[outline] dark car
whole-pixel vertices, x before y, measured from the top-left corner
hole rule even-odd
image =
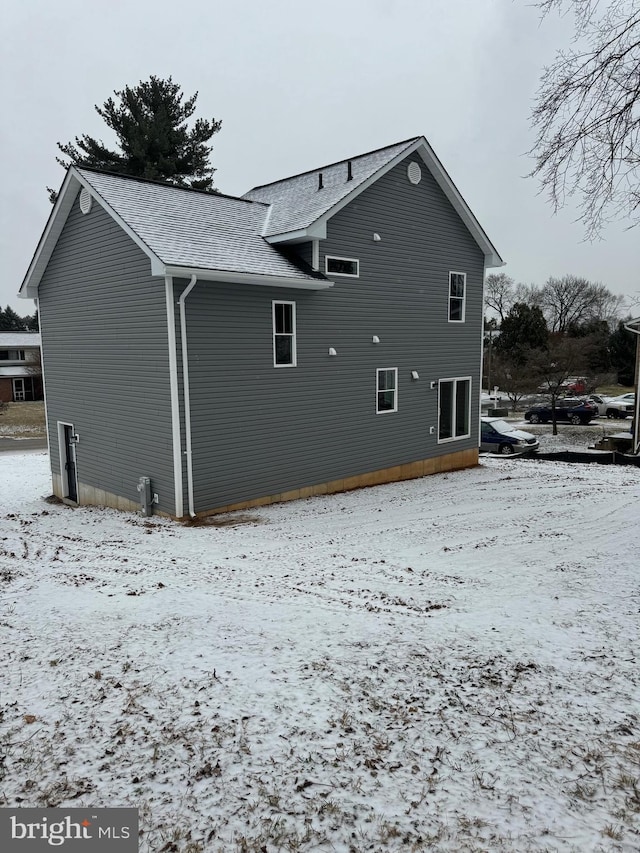
[[[598,415],[598,410],[596,405],[585,401],[565,399],[556,400],[556,421],[570,423],[575,425],[582,424],[587,424]],[[552,410],[550,404],[539,404],[533,406],[524,413],[525,420],[534,423],[547,423],[552,421]]]
[[[481,451],[504,454],[525,453],[531,453],[537,451],[539,447],[538,439],[534,435],[517,429],[507,422],[499,418],[482,416],[481,421]]]

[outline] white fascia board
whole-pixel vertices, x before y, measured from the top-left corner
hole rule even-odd
[[[461,218],[485,255],[485,267],[497,267],[504,266],[506,262],[501,257],[474,215],[450,177],[446,170],[425,138],[423,137],[417,142],[415,147],[429,170],[449,201]]]
[[[197,276],[198,280],[230,283],[235,284],[257,285],[295,289],[314,290],[325,290],[335,286],[333,281],[318,279],[299,279],[291,277],[250,274],[219,270],[212,270],[173,266],[164,266],[162,275],[169,275],[175,278],[189,278],[193,275]],[[161,273],[154,272],[153,276]]]
[[[629,321],[624,324],[626,329],[636,334],[640,334],[640,316],[639,318],[633,319]]]
[[[56,202],[50,214],[18,293],[19,298],[37,299],[38,294],[38,285],[71,209],[79,184],[76,178],[70,169],[65,177]]]
[[[306,228],[290,232],[285,232],[268,236],[264,238],[268,243],[275,244],[285,242],[289,244],[294,243],[307,242],[313,239],[326,239],[327,235],[326,221],[317,220]]]
[[[154,263],[159,264],[163,263],[160,259],[141,238],[102,197],[89,182],[72,167],[72,170],[75,174],[80,184],[96,199],[105,210],[132,240],[150,259],[153,268]]]
[[[152,267],[163,264],[160,260],[131,228],[110,206],[93,187],[72,165],[68,171],[51,214],[48,220],[18,294],[22,298],[37,298],[39,283],[67,219],[80,187],[84,187],[100,204],[111,217],[150,259]]]
[[[305,229],[271,236],[266,238],[269,243],[289,242],[300,242],[311,239],[326,239],[327,222],[331,218],[356,197],[408,156],[417,152],[450,202],[469,230],[484,254],[486,267],[499,267],[506,265],[491,242],[425,138],[421,137],[401,151],[390,161],[374,173]]]

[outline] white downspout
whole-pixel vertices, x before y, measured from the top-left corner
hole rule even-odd
[[[172,276],[165,275],[165,293],[167,316],[168,334],[169,370],[173,452],[174,480],[175,512],[177,519],[183,516],[183,487],[179,395],[177,360],[177,346],[175,324],[173,281]]]
[[[197,276],[193,274],[188,285],[182,293],[179,300],[183,382],[185,426],[185,452],[187,463],[187,483],[189,515],[195,518],[193,473],[192,458],[191,423],[189,372],[186,315],[186,299],[197,282]]]

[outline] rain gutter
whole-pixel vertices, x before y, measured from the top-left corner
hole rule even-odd
[[[190,395],[188,349],[186,315],[186,300],[190,293],[197,283],[197,276],[193,273],[189,283],[182,293],[179,299],[179,304],[183,383],[185,430],[185,452],[187,464],[187,487],[189,516],[195,517],[192,454]]]

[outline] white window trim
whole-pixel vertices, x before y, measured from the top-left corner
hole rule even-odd
[[[398,410],[398,369],[394,367],[389,367],[385,368],[376,368],[376,386],[375,409],[377,415],[382,415],[396,413]],[[394,374],[394,408],[381,410],[378,407],[378,394],[380,393],[379,384],[379,374],[382,372],[387,372],[391,370]]]
[[[458,377],[446,377],[438,380],[438,421],[437,428],[438,444],[443,444],[466,439],[471,436],[471,428],[472,414],[471,410],[472,390],[472,376],[460,376]],[[464,435],[457,435],[447,438],[440,438],[440,419],[441,415],[440,394],[441,384],[445,382],[454,382],[453,398],[454,410],[452,414],[452,425],[455,430],[455,416],[456,386],[458,382],[469,381],[468,402],[468,411],[469,415],[468,432]]]
[[[359,259],[350,257],[332,256],[325,256],[325,274],[327,275],[344,277],[355,278],[359,278]],[[341,273],[330,271],[328,268],[330,260],[346,261],[351,262],[356,264],[356,274],[346,273]]]
[[[24,377],[16,377],[12,379],[12,386],[13,384],[12,392],[14,401],[26,401],[26,383]]]
[[[296,318],[296,304],[294,301],[278,300],[272,300],[272,336],[273,358],[273,366],[276,368],[291,368],[297,366],[297,341]],[[292,306],[292,361],[286,364],[276,363],[276,336],[284,333],[276,333],[276,314],[275,305],[288,305]]]
[[[448,276],[448,291],[447,308],[448,322],[457,324],[466,322],[466,307],[467,285],[467,275],[465,272],[450,270]],[[464,282],[464,294],[462,298],[462,317],[458,320],[451,319],[451,300],[455,299],[459,301],[460,297],[451,297],[451,275],[458,275],[463,276]]]
[[[78,505],[78,501],[73,501],[69,496],[68,478],[65,467],[66,463],[67,447],[65,440],[65,427],[69,427],[73,430],[77,440],[77,436],[74,425],[69,422],[57,421],[58,442],[59,454],[59,462],[61,482],[61,487],[64,501],[73,505]],[[78,469],[76,448],[74,443],[72,450],[74,464],[75,480],[75,492],[79,499]]]

